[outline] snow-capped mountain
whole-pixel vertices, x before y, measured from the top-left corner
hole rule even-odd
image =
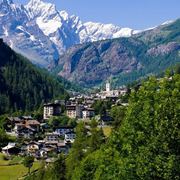
[[[43,66],[47,66],[52,60],[53,59],[58,58],[59,55],[57,49],[53,43],[52,43],[48,37],[46,37],[39,27],[36,23],[36,22],[30,19],[28,15],[28,13],[24,6],[20,5],[17,5],[12,2],[12,0],[3,0],[0,4],[0,37],[2,37],[7,44],[8,44],[15,50],[26,56],[30,59],[35,63]]]
[[[59,11],[54,4],[48,3],[41,0],[30,0],[26,6],[16,4],[11,0],[1,0],[0,7],[0,35],[12,48],[31,59],[35,63],[47,67],[47,65],[58,59],[59,55],[63,54],[66,49],[76,44],[114,38],[121,37],[127,37],[139,32],[133,30],[129,28],[121,28],[112,24],[105,24],[90,22],[83,23],[80,18],[74,15],[70,15],[65,11]]]

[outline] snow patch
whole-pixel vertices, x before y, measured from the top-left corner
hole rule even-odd
[[[62,23],[58,21],[53,19],[49,20],[46,22],[40,17],[39,16],[36,20],[36,22],[39,27],[44,33],[47,37],[48,36],[53,33],[57,31],[59,27],[60,28],[62,25]]]
[[[69,18],[69,17],[68,13],[64,10],[59,12],[60,16],[64,19],[63,20],[67,21]]]
[[[30,40],[35,41],[36,39],[32,34],[30,37]]]
[[[167,25],[174,22],[173,20],[169,20],[165,22],[160,25]]]
[[[4,27],[3,28],[5,37],[8,37],[9,33],[8,34],[8,29]]]

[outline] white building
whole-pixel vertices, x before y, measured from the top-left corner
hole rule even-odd
[[[106,92],[110,92],[111,91],[111,87],[110,82],[107,82],[106,85]]]
[[[55,133],[59,134],[59,136],[64,136],[65,134],[70,132],[74,130],[74,128],[69,126],[64,126],[57,128],[55,131]]]
[[[66,108],[67,116],[70,118],[82,118],[82,114],[83,106],[81,105],[67,105]]]
[[[57,133],[47,133],[45,139],[47,142],[58,142],[59,140],[59,134]]]
[[[121,87],[115,90],[111,90],[111,86],[110,82],[107,82],[106,85],[106,90],[105,91],[101,91],[98,95],[97,93],[96,96],[101,98],[102,99],[111,98],[112,97],[113,98],[118,97],[122,95],[126,94],[127,90],[127,88],[125,87]]]
[[[69,142],[73,143],[75,139],[76,136],[74,131],[72,131],[65,134],[65,139],[64,140],[65,142]]]
[[[95,116],[95,114],[94,109],[90,108],[86,108],[82,111],[83,117],[83,119],[90,119]]]
[[[61,105],[57,103],[47,103],[49,104],[44,104],[44,111],[43,116],[44,120],[46,120],[53,116],[59,116],[61,113]]]

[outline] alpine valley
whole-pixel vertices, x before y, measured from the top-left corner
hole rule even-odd
[[[180,19],[175,19],[164,23],[158,26],[144,30],[133,30],[129,28],[121,28],[112,24],[105,24],[90,22],[83,23],[76,15],[70,15],[65,11],[58,11],[55,5],[45,2],[53,0],[30,0],[27,5],[19,5],[10,0],[0,0],[0,180],[145,180],[180,180],[180,49]],[[90,17],[82,3],[85,3],[88,9],[92,6],[97,9],[97,13],[107,20],[101,10],[105,7],[109,8],[106,16],[113,16],[114,8],[123,14],[128,11],[126,19],[135,13],[128,12],[129,8],[140,14],[145,19],[136,21],[134,15],[132,21],[144,24],[152,22],[149,18],[157,17],[152,12],[158,12],[159,18],[164,18],[162,12],[168,12],[167,19],[180,5],[170,2],[167,7],[163,6],[164,1],[160,0],[158,7],[157,0],[151,0],[151,8],[149,2],[138,1],[149,8],[150,14],[146,15],[146,7],[141,14],[142,7],[135,1],[111,1],[107,2],[94,0],[88,1],[63,0],[74,8],[73,2]],[[53,1],[58,5],[63,5],[61,0]],[[115,13],[115,18],[123,18],[118,16]],[[110,5],[113,9],[109,10]]]

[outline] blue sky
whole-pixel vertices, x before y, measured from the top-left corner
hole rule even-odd
[[[106,23],[112,23],[118,25],[122,27],[129,27],[135,29],[143,29],[155,26],[160,24],[165,21],[180,18],[180,0],[43,0],[49,2],[56,4],[56,5],[59,10],[66,10],[70,14],[74,14],[80,17],[83,22],[90,21]],[[14,2],[22,3],[26,4],[29,0],[14,0]]]

